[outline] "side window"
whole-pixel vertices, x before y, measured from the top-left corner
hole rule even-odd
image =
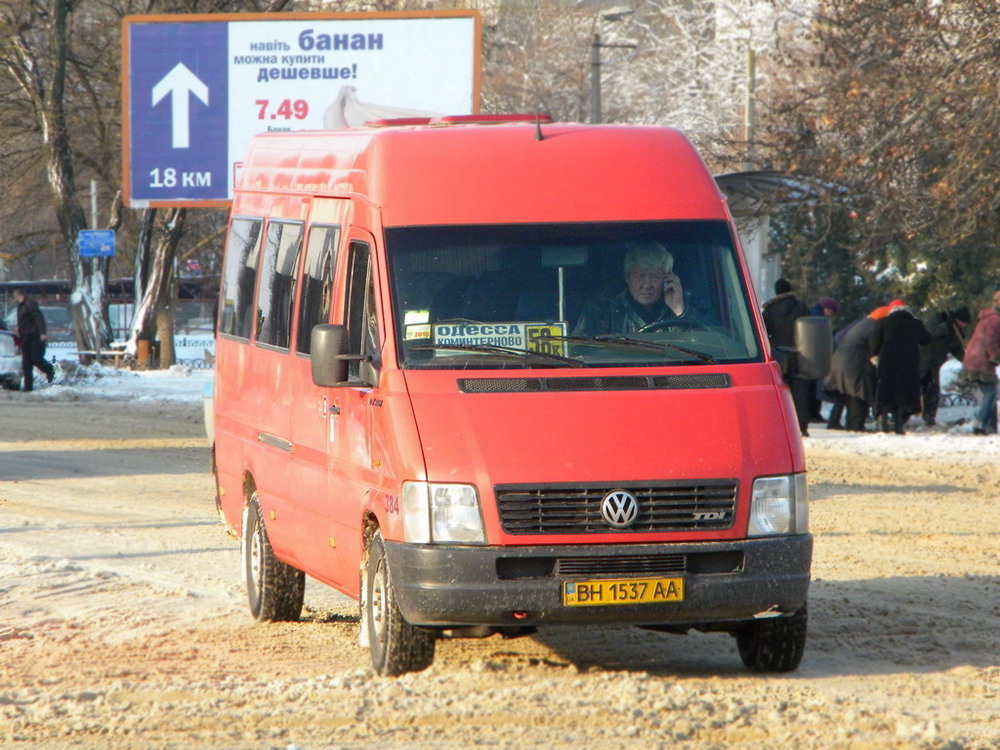
[[[348,296],[346,303],[344,318],[348,328],[349,354],[370,355],[373,359],[377,359],[379,350],[379,336],[375,308],[374,280],[371,272],[370,249],[366,243],[359,241],[352,241],[350,245],[350,264],[348,280]],[[361,361],[351,361],[349,365],[349,380],[360,380]]]
[[[297,266],[303,228],[301,224],[273,222],[268,225],[267,238],[261,275],[260,290],[258,296],[258,317],[257,342],[287,349],[290,343]]]
[[[220,303],[220,333],[227,334],[249,340],[253,323],[253,301],[257,275],[262,219],[233,218],[226,247]]]
[[[311,344],[311,329],[317,324],[329,322],[333,291],[333,279],[336,262],[336,252],[340,231],[338,227],[322,226],[313,226],[309,232],[305,261],[302,276],[302,288],[296,348],[297,352],[309,354]]]

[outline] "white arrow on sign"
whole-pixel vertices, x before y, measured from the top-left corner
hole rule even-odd
[[[168,95],[172,93],[172,147],[176,149],[190,147],[189,94],[193,94],[203,103],[208,105],[209,88],[199,78],[182,63],[178,64],[152,88],[152,105],[156,105]]]

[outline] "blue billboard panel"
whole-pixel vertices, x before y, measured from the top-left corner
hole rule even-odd
[[[129,100],[130,193],[132,205],[152,201],[228,200],[229,183],[228,126],[228,39],[226,23],[136,23],[129,26],[130,96]]]
[[[123,121],[126,200],[131,207],[225,205],[232,197],[234,177],[252,138],[258,134],[307,129],[361,127],[372,120],[466,114],[476,111],[478,91],[479,16],[475,10],[418,13],[328,14],[258,14],[129,16],[124,19],[123,87],[126,106]]]

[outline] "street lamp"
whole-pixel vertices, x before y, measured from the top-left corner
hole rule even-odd
[[[635,50],[637,45],[633,43],[602,43],[600,32],[594,31],[591,46],[591,81],[590,120],[592,124],[600,123],[602,119],[601,86],[601,48],[609,48],[628,49]],[[609,21],[619,21],[634,13],[634,9],[625,7],[618,7],[605,12],[600,15],[601,19]]]

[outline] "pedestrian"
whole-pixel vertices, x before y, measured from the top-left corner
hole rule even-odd
[[[780,353],[790,354],[795,349],[795,327],[797,318],[809,315],[809,310],[805,303],[795,297],[791,283],[784,279],[778,279],[774,286],[775,296],[763,305],[763,317],[772,349]],[[799,376],[793,371],[785,371],[784,378],[791,391],[801,435],[808,436],[809,411],[809,389],[811,381]]]
[[[826,424],[828,430],[843,430],[848,428],[841,422],[846,406],[846,401],[844,394],[829,390],[825,379],[818,381],[817,385],[823,400],[831,402]],[[834,353],[840,345],[847,333],[865,317],[852,321],[833,333],[833,347]]]
[[[809,403],[810,421],[817,422],[822,422],[826,421],[821,412],[824,393],[821,380],[809,380]],[[839,311],[839,302],[831,297],[824,297],[816,304],[809,308],[809,315],[821,316],[831,320]],[[839,413],[836,419],[839,425]]]
[[[963,334],[965,329],[971,321],[971,315],[968,307],[961,307],[953,311],[941,312],[932,317],[926,325],[931,335],[931,341],[927,346],[921,347],[920,370],[922,397],[922,419],[927,426],[935,426],[940,394],[940,368],[947,360],[949,355],[954,356],[960,363],[964,358]]]
[[[876,414],[882,432],[893,431],[897,434],[904,434],[904,427],[910,416],[920,412],[921,406],[920,371],[920,347],[930,343],[931,335],[922,322],[914,316],[904,301],[896,299],[889,304],[889,314],[878,323],[872,337],[870,348],[871,355],[877,357],[876,380]]]
[[[883,305],[867,315],[851,323],[838,333],[841,337],[834,350],[830,373],[824,381],[824,388],[831,397],[843,403],[846,410],[846,430],[865,433],[867,419],[875,397],[875,371],[869,352],[870,342],[878,322],[888,314],[888,307]]]
[[[1000,360],[1000,289],[994,293],[992,298],[993,306],[984,309],[979,312],[975,329],[965,351],[962,369],[959,376],[960,381],[974,386],[978,391],[974,422],[974,433],[978,435],[997,434],[997,380],[996,367]]]
[[[21,288],[17,288],[12,292],[17,305],[17,328],[16,333],[21,343],[23,385],[22,390],[26,392],[33,390],[35,366],[44,373],[47,379],[51,384],[55,373],[53,365],[45,359],[47,332],[45,319],[36,301]]]

